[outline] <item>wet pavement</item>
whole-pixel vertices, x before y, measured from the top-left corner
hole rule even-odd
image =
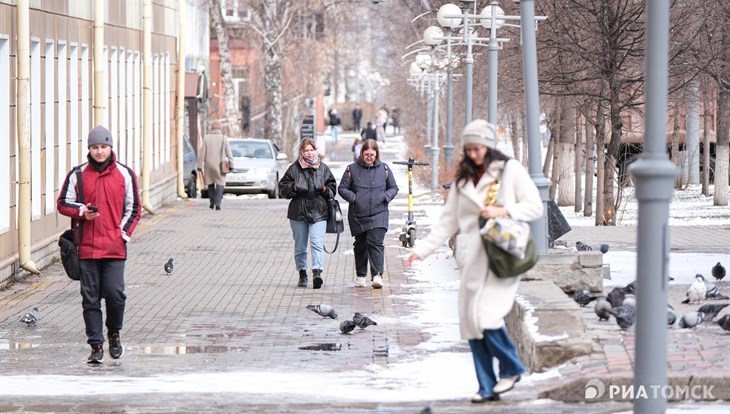
[[[572,380],[581,393],[591,375],[631,374],[632,343],[610,326],[589,324],[590,333],[597,338],[594,355],[551,372],[530,375],[502,400],[485,406],[468,403],[476,386],[467,343],[448,338],[434,345],[434,339],[444,338],[443,331],[455,332],[457,321],[448,315],[432,315],[424,322],[423,312],[455,304],[454,279],[418,280],[403,267],[401,256],[406,253],[396,239],[407,212],[394,207],[386,240],[385,289],[354,288],[354,260],[348,228],[335,255],[326,255],[323,289],[297,289],[291,232],[286,216],[287,200],[226,196],[221,211],[209,210],[207,200],[181,200],[159,209],[156,216],[144,216],[130,244],[126,275],[128,301],[122,338],[126,349],[121,360],[106,359],[100,367],[85,364],[89,349],[85,342],[78,283],[67,279],[59,263],[44,269],[41,277],[30,277],[0,294],[0,412],[344,412],[418,413],[426,406],[438,413],[497,411],[515,413],[607,413],[631,410],[630,402],[567,402],[537,397]],[[701,354],[705,343],[688,333],[677,340],[688,346],[670,349],[670,368],[681,359],[687,374],[712,368],[710,364],[685,359],[683,351]],[[583,240],[631,242],[631,227],[622,230],[599,228],[568,233]],[[345,335],[339,332],[339,323],[357,311],[370,315],[379,325]],[[716,336],[710,363],[730,377],[727,353],[730,335]],[[680,412],[709,412],[730,407],[722,402],[671,403]],[[702,240],[715,237],[714,246],[728,234],[727,227],[697,226],[683,234],[700,234]],[[324,319],[304,307],[316,303],[330,303],[340,314],[339,320]],[[17,322],[21,315],[35,305],[40,307],[41,320],[31,328]],[[343,134],[332,158],[350,160],[351,136]],[[394,142],[383,149],[383,159],[392,160],[400,150]],[[427,293],[439,289],[451,298],[440,303]],[[694,241],[672,237],[681,249],[691,250]],[[162,266],[172,256],[176,270],[168,276]],[[399,206],[404,204],[408,187],[400,184]],[[333,161],[328,164],[341,173],[346,161]],[[329,249],[335,238],[328,234],[326,242]]]

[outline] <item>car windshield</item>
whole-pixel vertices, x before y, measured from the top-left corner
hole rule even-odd
[[[235,157],[258,158],[266,158],[270,159],[273,158],[270,145],[267,142],[231,141],[230,144],[233,156]]]

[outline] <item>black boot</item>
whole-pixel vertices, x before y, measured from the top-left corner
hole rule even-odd
[[[321,278],[321,274],[322,270],[320,269],[313,269],[313,289],[320,289],[323,283],[323,279]]]
[[[306,288],[308,280],[308,278],[306,270],[300,270],[299,273],[299,281],[297,286]]]

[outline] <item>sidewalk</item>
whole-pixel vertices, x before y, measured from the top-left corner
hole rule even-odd
[[[596,338],[595,353],[550,375],[534,374],[497,403],[480,407],[467,402],[476,387],[466,342],[440,353],[453,358],[458,374],[418,369],[405,380],[391,377],[388,369],[405,361],[419,361],[436,352],[425,346],[435,330],[454,329],[453,322],[421,325],[403,322],[420,311],[412,299],[425,289],[404,271],[397,234],[406,219],[402,211],[391,214],[391,227],[386,240],[385,289],[355,288],[352,240],[346,228],[336,253],[326,257],[322,290],[296,288],[297,276],[292,257],[293,242],[286,216],[287,201],[225,197],[221,211],[209,210],[206,200],[182,200],[160,209],[157,215],[144,217],[129,246],[126,276],[128,300],[123,336],[125,356],[93,368],[84,363],[89,350],[85,342],[78,284],[67,279],[60,263],[43,270],[43,277],[33,277],[0,294],[0,412],[110,412],[418,412],[428,405],[437,413],[483,412],[489,407],[501,412],[602,413],[631,410],[631,403],[609,401],[592,403],[537,399],[540,394],[571,384],[570,393],[584,392],[586,380],[597,376],[631,373],[632,341],[609,326],[590,324],[590,335]],[[728,388],[730,365],[727,353],[730,337],[699,330],[678,334],[670,348],[670,368],[680,364],[683,375],[698,375],[712,368]],[[357,311],[371,315],[380,324],[342,336],[337,325]],[[306,304],[331,303],[341,316],[338,321],[323,319],[305,308]],[[463,395],[441,397],[438,381],[468,384]],[[34,328],[18,323],[18,318],[32,306],[39,306],[42,318]],[[342,133],[336,149],[337,159],[349,162],[352,137]],[[176,271],[167,276],[162,265],[172,256]],[[31,385],[20,394],[6,391],[18,383]],[[720,403],[690,404],[707,412]],[[399,198],[406,198],[407,188],[401,187]],[[600,233],[589,232],[597,240],[605,240]],[[326,244],[331,247],[335,237],[327,235]],[[704,234],[726,234],[706,229]],[[433,302],[434,310],[445,305]],[[413,394],[420,398],[401,398]]]

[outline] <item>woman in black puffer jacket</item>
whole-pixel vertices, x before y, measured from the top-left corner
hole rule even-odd
[[[306,287],[308,282],[307,267],[307,243],[311,247],[312,259],[313,288],[318,289],[323,285],[322,272],[324,257],[324,239],[330,199],[336,195],[336,181],[328,166],[320,161],[314,140],[310,138],[305,138],[300,142],[298,160],[290,165],[286,172],[279,182],[281,196],[291,200],[288,208],[287,217],[290,221],[295,247],[294,259],[299,275],[298,287]]]

